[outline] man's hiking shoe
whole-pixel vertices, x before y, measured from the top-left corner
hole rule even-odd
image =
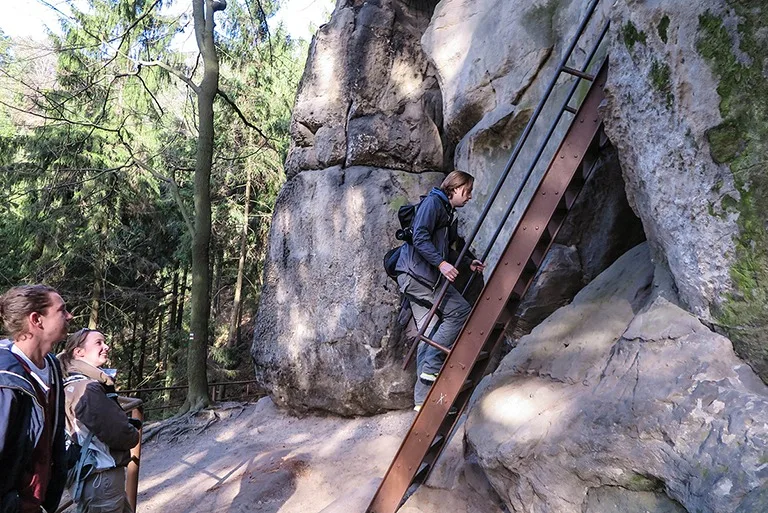
[[[430,373],[422,372],[419,376],[419,380],[424,384],[428,386],[430,386],[436,381],[438,374],[436,373]]]

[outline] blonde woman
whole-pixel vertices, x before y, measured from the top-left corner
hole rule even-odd
[[[107,363],[109,348],[102,332],[85,328],[69,336],[64,350],[59,356],[67,376],[65,380],[65,409],[68,433],[76,438],[83,451],[93,451],[87,456],[91,466],[82,474],[80,483],[74,483],[70,493],[74,495],[73,490],[78,489],[76,500],[79,513],[131,513],[131,509],[125,493],[125,468],[130,460],[130,449],[138,443],[140,424],[134,419],[129,419],[117,402],[113,379],[100,368]]]

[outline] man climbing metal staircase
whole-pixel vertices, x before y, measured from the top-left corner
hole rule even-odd
[[[605,23],[581,68],[570,67],[568,63],[595,12],[599,0],[592,0],[588,9],[543,96],[521,136],[471,235],[457,260],[461,259],[477,235],[496,199],[559,79],[564,76],[572,81],[569,91],[516,192],[507,206],[505,214],[480,260],[485,261],[517,203],[526,184],[532,177],[539,161],[565,112],[572,115],[571,123],[551,160],[504,249],[483,291],[452,348],[448,350],[426,337],[424,332],[429,323],[428,318],[418,336],[419,340],[446,353],[446,360],[423,405],[394,458],[368,508],[366,513],[395,513],[408,493],[425,480],[450,437],[475,388],[485,374],[506,332],[514,327],[516,310],[590,173],[603,139],[598,107],[603,100],[608,58],[597,58],[609,26]],[[577,108],[568,105],[582,81],[590,83],[589,91]],[[445,282],[438,297],[443,297],[449,284]],[[409,364],[413,354],[413,347],[404,364]],[[434,316],[438,300],[429,313]]]

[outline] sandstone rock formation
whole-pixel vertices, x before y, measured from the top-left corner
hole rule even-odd
[[[768,389],[748,366],[736,357],[729,340],[706,329],[696,318],[654,292],[653,281],[654,267],[645,243],[629,252],[578,294],[572,303],[556,312],[524,338],[485,382],[466,423],[467,438],[496,491],[514,512],[560,513],[613,511],[610,506],[635,501],[653,505],[652,511],[758,512],[768,507],[768,474],[764,457],[768,444]]]
[[[291,125],[292,142],[286,164],[288,178],[303,170],[316,170],[338,165],[346,166],[363,165],[420,172],[425,169],[443,169],[442,118],[442,99],[434,73],[421,48],[419,40],[429,20],[428,14],[397,0],[381,0],[362,2],[347,0],[338,3],[330,22],[320,28],[312,43],[306,67],[298,92]]]
[[[320,29],[311,46],[306,68],[298,93],[291,126],[292,142],[286,163],[287,182],[276,204],[252,351],[257,378],[278,404],[300,411],[318,409],[345,415],[365,414],[410,406],[414,376],[400,368],[404,354],[402,329],[397,320],[399,301],[396,285],[382,271],[381,257],[394,243],[397,207],[413,201],[441,181],[445,150],[442,140],[442,100],[435,76],[418,42],[428,23],[431,9],[421,3],[395,0],[339,1],[330,22]]]
[[[575,31],[588,3],[577,0],[554,2],[513,2],[505,0],[443,0],[437,7],[422,41],[426,53],[435,67],[443,97],[443,115],[447,141],[456,144],[454,166],[476,176],[474,201],[465,207],[465,218],[473,224],[501,175],[518,138],[542,96]],[[502,219],[507,205],[520,184],[573,80],[564,76],[553,92],[553,102],[542,114],[491,212],[488,225],[480,231],[476,244],[479,251],[484,251],[495,228]],[[607,4],[599,7],[592,25],[574,53],[573,64],[580,67],[606,19]],[[541,176],[556,148],[556,142],[547,147],[535,169],[534,178]],[[522,215],[523,208],[517,207],[506,224],[511,227]],[[535,187],[525,187],[520,205],[525,205]],[[555,138],[562,136],[566,128],[565,120],[556,127]],[[500,250],[491,251],[490,264],[494,263]],[[509,237],[509,229],[502,232],[502,241]]]
[[[322,27],[312,45],[292,119],[292,145],[285,165],[289,180],[277,205],[253,349],[257,376],[278,403],[300,410],[319,409],[345,414],[359,414],[407,406],[411,376],[397,368],[403,348],[394,284],[382,276],[380,258],[393,243],[395,209],[440,182],[440,171],[455,165],[476,175],[475,198],[461,213],[465,233],[473,224],[562,55],[588,3],[584,0],[513,2],[509,0],[368,0],[339,0],[331,22]],[[642,222],[659,274],[667,267],[682,306],[731,337],[737,350],[764,378],[768,376],[767,309],[768,239],[764,215],[768,184],[763,175],[768,127],[760,117],[768,91],[765,75],[766,7],[728,0],[610,2],[603,0],[572,62],[580,65],[604,21],[613,21],[605,51],[611,54],[607,105],[604,109],[607,134],[617,151],[624,182],[618,179],[618,167],[603,168],[612,181],[595,180],[580,199],[585,209],[565,227],[521,310],[525,315],[516,336],[527,332],[644,235],[628,204]],[[500,197],[503,204],[516,189],[547,126],[552,111],[545,111]],[[473,249],[481,253],[504,209],[493,208],[488,227],[481,230]],[[557,106],[571,81],[565,79],[553,92]],[[523,210],[517,207],[507,224],[502,241]],[[554,148],[549,147],[533,175],[541,172]],[[609,503],[611,496],[597,494],[594,503]],[[533,188],[523,191],[523,204]]]
[[[642,220],[657,260],[667,262],[684,305],[693,313],[720,326],[732,338],[737,352],[757,370],[764,380],[768,380],[768,350],[766,344],[768,281],[768,227],[764,221],[768,198],[765,164],[768,153],[768,128],[764,106],[768,88],[765,61],[768,56],[768,7],[764,2],[746,3],[728,0],[698,0],[694,2],[655,1],[617,4],[611,13],[613,39],[609,83],[609,100],[605,115],[607,133],[616,144],[624,170],[630,202]]]
[[[733,236],[737,231],[734,214],[712,215],[725,194],[736,194],[729,169],[712,161],[706,132],[721,122],[716,78],[711,68],[695,49],[699,34],[697,18],[709,9],[723,7],[725,2],[708,0],[693,2],[655,2],[646,4],[618,5],[611,12],[614,43],[611,52],[608,88],[609,100],[605,115],[607,134],[616,145],[626,177],[628,198],[642,220],[657,260],[666,261],[675,279],[681,299],[697,314],[708,318],[710,305],[723,296],[730,286],[729,270],[734,258]],[[658,27],[666,17],[667,28],[661,34]]]
[[[470,229],[503,171],[511,152],[567,48],[588,3],[579,1],[519,3],[494,0],[475,1],[447,0],[440,3],[422,40],[425,50],[435,65],[444,99],[444,116],[447,138],[458,141],[454,165],[476,176],[475,200],[464,208],[465,229]],[[623,253],[644,239],[642,225],[628,206],[616,153],[608,144],[601,155],[595,172],[556,243],[573,249],[556,246],[540,270],[519,310],[521,318],[512,336],[516,338],[525,333],[557,308],[568,302],[582,287]],[[494,206],[474,245],[479,255],[487,248],[494,230],[502,219],[507,206],[528,170],[555,114],[573,80],[564,75],[553,92],[551,105],[544,110]],[[571,65],[581,66],[607,19],[608,5],[600,5],[586,33],[574,52]],[[493,267],[534,188],[527,185],[487,260]],[[533,181],[543,173],[571,116],[565,113],[534,171]]]
[[[412,402],[413,375],[401,371],[404,349],[395,312],[399,304],[395,283],[381,271],[381,259],[395,227],[397,205],[419,199],[410,192],[428,189],[443,176],[438,173],[416,174],[365,167],[337,168],[301,173],[283,187],[277,202],[271,229],[265,281],[252,350],[257,378],[268,387],[276,403],[298,411],[323,410],[349,415],[409,407]]]

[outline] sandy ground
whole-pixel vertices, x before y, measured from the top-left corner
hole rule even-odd
[[[349,419],[312,416],[296,418],[276,408],[269,398],[265,398],[256,403],[244,405],[229,404],[215,410],[221,418],[202,430],[207,420],[198,418],[198,427],[174,439],[166,435],[145,444],[142,451],[138,504],[138,513],[182,512],[317,513],[336,500],[369,487],[372,479],[383,475],[415,415],[412,411],[391,412],[373,417]]]

